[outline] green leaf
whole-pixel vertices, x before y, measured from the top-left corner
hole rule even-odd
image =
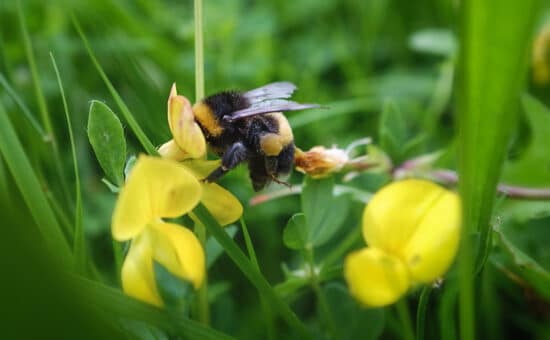
[[[351,297],[345,286],[339,283],[329,283],[323,289],[325,295],[335,321],[339,338],[344,339],[361,339],[365,340],[372,339],[378,339],[381,335],[384,329],[385,321],[384,309],[380,308],[374,309],[368,309],[360,307]]]
[[[234,338],[205,326],[182,315],[181,311],[169,308],[161,309],[155,307],[127,296],[118,290],[111,288],[100,283],[81,278],[75,278],[74,282],[82,292],[81,297],[83,302],[87,302],[91,305],[96,306],[102,311],[107,311],[123,318],[130,318],[135,320],[142,321],[167,331],[171,334],[191,339],[209,339],[213,340]]]
[[[99,101],[95,100],[91,102],[88,120],[88,137],[91,145],[101,166],[107,177],[119,187],[123,184],[124,180],[123,174],[126,156],[126,143],[122,125],[119,119],[107,105]]]
[[[154,262],[154,270],[157,286],[162,299],[167,306],[173,307],[177,307],[178,309],[187,311],[188,306],[194,290],[192,285],[190,282],[183,280],[169,272],[165,267],[155,261]]]
[[[550,299],[550,272],[544,269],[540,264],[517,247],[512,242],[499,228],[495,228],[495,233],[499,242],[499,244],[506,252],[513,262],[514,265],[513,270],[527,281],[546,299]]]
[[[474,287],[473,273],[483,265],[490,249],[490,223],[496,188],[518,110],[519,98],[526,74],[533,30],[539,11],[540,0],[490,0],[480,1],[468,0],[462,2],[459,25],[460,39],[459,61],[457,69],[457,106],[455,112],[459,113],[459,161],[460,190],[463,206],[463,234],[459,259],[460,328],[461,339],[473,339],[475,330]],[[483,251],[474,264],[473,249],[467,235],[474,230],[481,231],[480,246]]]
[[[506,199],[498,208],[497,215],[504,221],[510,220],[522,223],[527,222],[528,220],[541,218],[550,216],[550,201],[532,201],[522,200]]]
[[[298,250],[305,249],[308,239],[308,228],[306,222],[304,213],[299,213],[292,216],[289,220],[284,230],[283,235],[283,242],[288,248]]]
[[[307,177],[304,183],[301,199],[302,208],[307,224],[307,243],[313,246],[320,246],[329,240],[337,231],[346,218],[349,207],[349,199],[348,195],[334,196],[334,181],[332,177],[317,180]]]
[[[145,322],[138,321],[129,319],[124,319],[120,321],[123,330],[124,330],[131,335],[133,339],[146,340],[169,340],[169,337],[159,329],[150,325]]]
[[[387,100],[384,104],[379,124],[379,141],[381,149],[385,151],[388,154],[395,164],[399,164],[404,159],[405,153],[403,146],[407,144],[408,138],[407,133],[406,119],[397,105],[393,100]]]
[[[522,104],[531,132],[531,137],[530,142],[526,149],[519,159],[507,163],[503,171],[503,180],[507,183],[520,185],[533,186],[550,185],[550,154],[549,150],[550,144],[550,109],[544,106],[541,102],[526,93],[522,98]]]

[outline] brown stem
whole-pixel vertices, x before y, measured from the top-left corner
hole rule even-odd
[[[540,200],[550,200],[550,188],[531,188],[519,186],[510,185],[501,183],[497,187],[497,191],[502,194],[508,197],[517,199]],[[458,184],[458,177],[457,173],[451,170],[443,169],[438,169],[430,173],[430,176],[437,180],[441,181],[448,184]]]

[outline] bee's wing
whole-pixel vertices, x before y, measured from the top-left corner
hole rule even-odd
[[[301,110],[311,108],[316,108],[321,106],[317,104],[303,104],[290,101],[282,99],[274,99],[272,100],[265,100],[251,105],[250,107],[240,110],[234,112],[229,115],[224,116],[223,119],[230,122],[240,119],[257,115],[262,114],[273,112],[290,111]]]
[[[271,83],[261,87],[248,91],[243,94],[246,99],[252,104],[272,99],[283,99],[290,98],[292,94],[297,88],[294,84],[289,82],[284,81],[282,82],[277,82]]]

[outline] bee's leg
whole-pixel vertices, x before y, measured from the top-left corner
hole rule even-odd
[[[264,160],[265,164],[265,169],[267,173],[271,177],[275,176],[276,178],[278,165],[278,160],[277,156],[266,156]]]
[[[227,149],[222,158],[222,162],[220,166],[210,173],[203,181],[209,182],[213,182],[220,178],[227,172],[235,167],[239,164],[244,161],[248,158],[248,150],[241,142],[237,142],[232,145]]]
[[[265,157],[264,164],[265,162],[265,168],[266,172],[270,178],[270,179],[279,184],[286,185],[284,186],[290,187],[290,184],[284,181],[278,179],[280,164],[279,165],[280,157],[281,156],[274,156],[272,157]]]
[[[271,175],[271,179],[275,182],[279,184],[283,185],[289,188],[291,188],[291,184],[285,181],[278,179],[275,175]]]

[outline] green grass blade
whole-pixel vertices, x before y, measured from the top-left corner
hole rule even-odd
[[[457,76],[458,80],[457,110],[460,114],[459,121],[460,165],[460,189],[463,200],[464,224],[459,264],[460,298],[460,334],[462,339],[474,339],[475,321],[473,298],[473,282],[474,260],[469,234],[473,231],[480,231],[481,238],[480,243],[481,248],[487,250],[490,234],[490,221],[496,188],[510,135],[516,116],[520,91],[523,84],[527,65],[527,58],[538,5],[538,0],[528,0],[519,2],[514,0],[492,0],[480,1],[468,0],[461,3],[460,37],[461,45]],[[485,253],[480,256],[481,260],[486,257]]]
[[[45,140],[51,144],[52,152],[52,161],[59,178],[61,188],[64,198],[67,203],[71,202],[66,178],[63,170],[58,146],[50,115],[44,94],[41,87],[40,75],[37,69],[36,62],[33,51],[32,43],[26,27],[25,17],[20,0],[17,0],[17,10],[27,59],[30,69],[34,87],[36,98],[44,127],[46,131],[46,138]]]
[[[26,54],[29,65],[34,87],[36,98],[41,116],[42,121],[49,136],[53,140],[55,140],[55,136],[53,132],[53,128],[45,97],[40,84],[40,77],[37,68],[30,37],[26,26],[25,17],[20,0],[17,0],[17,9],[22,36]]]
[[[119,108],[121,113],[143,147],[148,154],[153,155],[159,155],[156,149],[137,122],[125,103],[120,96],[105,73],[98,61],[78,21],[75,16],[72,16],[73,25],[74,25],[84,44],[89,56],[101,77]]]
[[[90,304],[98,306],[101,310],[105,310],[113,313],[117,316],[124,318],[129,318],[142,321],[165,330],[174,335],[178,335],[185,338],[196,339],[209,339],[213,340],[222,339],[233,339],[233,338],[185,317],[179,310],[174,311],[167,309],[162,310],[129,297],[117,290],[96,282],[83,278],[76,278],[75,283],[84,291],[83,298],[88,299]]]
[[[26,203],[29,210],[49,248],[52,253],[57,255],[60,262],[65,265],[69,265],[72,259],[72,255],[69,247],[64,237],[60,226],[49,204],[46,196],[29,160],[26,155],[21,143],[18,138],[5,110],[0,103],[0,151]],[[25,227],[23,226],[11,226],[14,227]]]
[[[85,238],[82,220],[83,215],[80,178],[76,153],[76,149],[71,120],[67,103],[61,78],[55,59],[51,52],[50,56],[57,80],[63,104],[71,146],[72,156],[75,178],[75,195],[76,199],[75,220],[75,228],[73,244],[73,250],[75,258],[75,266],[77,271],[84,272],[86,265],[86,255]]]
[[[225,232],[204,206],[201,204],[193,210],[196,215],[203,223],[207,230],[223,247],[228,255],[251,282],[265,298],[280,314],[291,327],[296,330],[302,339],[310,338],[308,331],[296,315],[285,302],[281,299],[263,276],[254,265],[238,247],[234,242]]]
[[[0,74],[0,83],[12,99],[19,107],[31,125],[42,138],[43,142],[47,140],[47,136],[43,128],[30,111],[29,109],[19,96],[11,86],[3,74]]]

